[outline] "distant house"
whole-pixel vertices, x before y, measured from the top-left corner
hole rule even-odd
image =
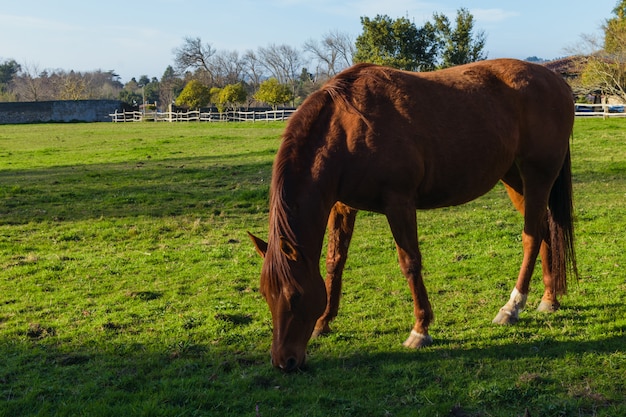
[[[585,67],[589,60],[589,58],[585,56],[575,55],[543,63],[545,67],[561,75],[573,89],[574,95],[579,97],[579,101],[587,102],[591,104],[600,104],[603,100],[603,92],[599,90],[593,91],[583,90],[578,82],[583,72]],[[584,98],[581,101],[580,96]]]
[[[585,66],[588,61],[588,58],[583,56],[570,56],[543,63],[542,65],[551,70],[562,75],[565,80],[569,82],[580,77]]]

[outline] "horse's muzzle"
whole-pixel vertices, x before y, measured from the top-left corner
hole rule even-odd
[[[304,356],[300,361],[295,356],[289,355],[284,358],[279,359],[275,359],[274,355],[272,355],[271,362],[273,366],[280,369],[284,372],[293,372],[299,369],[304,365],[305,361]]]

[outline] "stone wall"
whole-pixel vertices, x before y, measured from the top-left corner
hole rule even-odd
[[[77,100],[75,101],[56,101],[0,103],[0,124],[14,124],[60,122],[110,122],[111,118],[108,114],[123,110],[120,100]]]

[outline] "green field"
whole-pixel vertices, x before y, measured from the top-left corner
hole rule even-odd
[[[267,232],[267,204],[271,166],[285,124],[155,124],[72,124],[0,126],[0,416],[522,416],[527,411],[532,416],[626,416],[626,120],[577,120],[572,144],[579,281],[571,282],[560,311],[549,315],[534,311],[543,293],[539,270],[533,279],[528,307],[516,326],[494,326],[490,322],[511,292],[521,259],[521,218],[513,209],[502,186],[466,206],[418,213],[425,279],[435,314],[432,347],[413,352],[401,346],[413,324],[411,296],[396,261],[395,247],[385,219],[379,215],[360,212],[345,274],[343,301],[331,335],[310,342],[307,370],[286,375],[270,367],[271,316],[257,289],[261,263],[246,235],[248,230],[264,238]]]

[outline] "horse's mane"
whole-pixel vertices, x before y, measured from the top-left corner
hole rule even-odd
[[[296,188],[293,184],[300,172],[312,162],[316,141],[324,140],[324,134],[328,127],[328,121],[335,111],[347,111],[357,115],[365,124],[369,124],[364,114],[360,111],[355,103],[358,98],[354,94],[353,83],[365,73],[372,74],[368,69],[372,64],[358,64],[344,71],[329,81],[318,91],[310,95],[290,119],[283,135],[281,145],[274,162],[270,194],[270,227],[268,239],[268,257],[270,262],[264,262],[264,275],[270,279],[268,284],[276,288],[286,284],[291,285],[298,290],[302,290],[296,279],[290,272],[288,260],[281,252],[279,242],[281,238],[286,238],[298,249],[299,243],[291,221],[290,204],[285,193]]]

